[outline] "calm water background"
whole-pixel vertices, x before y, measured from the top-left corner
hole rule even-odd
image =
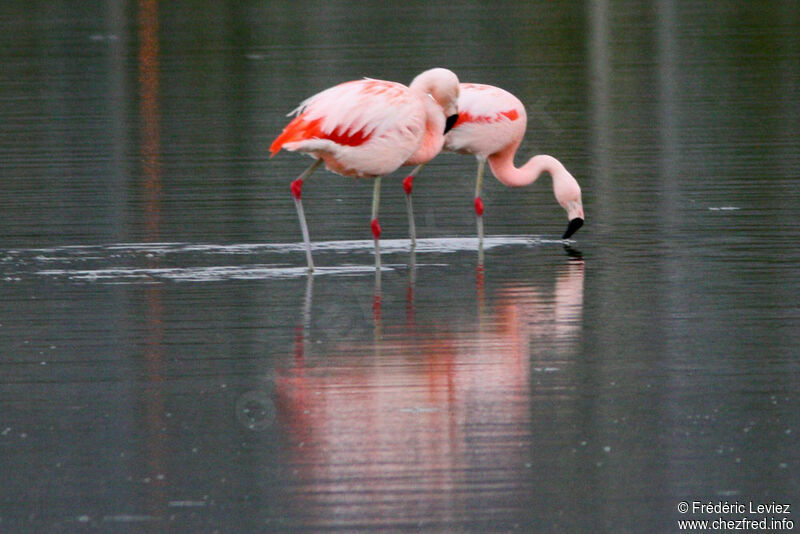
[[[115,531],[237,532],[337,530],[595,532],[674,532],[680,518],[715,519],[715,515],[678,514],[679,501],[789,502],[796,529],[800,504],[800,308],[800,209],[800,9],[796,2],[571,2],[511,3],[406,1],[396,6],[349,2],[164,2],[144,1],[0,3],[0,181],[2,208],[0,219],[0,531]],[[568,248],[557,240],[566,222],[545,178],[525,190],[509,190],[490,178],[485,187],[487,244],[485,264],[479,267],[471,198],[476,165],[472,158],[443,154],[428,167],[415,188],[418,232],[424,239],[413,255],[408,247],[400,174],[384,180],[382,207],[386,270],[374,273],[368,231],[370,185],[318,171],[303,194],[320,272],[308,279],[288,183],[307,165],[297,154],[267,158],[267,147],[299,100],[335,83],[364,76],[405,81],[430,66],[448,66],[465,81],[499,84],[518,95],[528,108],[529,130],[516,162],[539,152],[559,157],[582,184],[588,222]]]

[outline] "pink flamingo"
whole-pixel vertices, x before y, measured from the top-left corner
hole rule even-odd
[[[328,169],[339,174],[359,178],[374,178],[371,227],[375,245],[376,267],[380,267],[379,239],[381,232],[378,217],[381,177],[406,164],[422,164],[436,156],[442,149],[445,134],[457,119],[458,77],[448,69],[434,68],[419,74],[408,87],[395,82],[367,79],[346,82],[327,89],[305,100],[291,114],[296,116],[270,146],[272,156],[282,149],[307,153],[316,160],[291,185],[305,244],[308,267],[313,272],[310,240],[301,200],[302,183],[323,161]]]
[[[552,176],[554,195],[559,204],[566,210],[569,222],[562,239],[570,238],[584,223],[584,214],[580,187],[576,180],[556,158],[546,155],[535,156],[520,168],[514,167],[514,157],[526,130],[526,111],[520,100],[510,93],[500,88],[483,84],[461,83],[458,102],[459,117],[445,138],[444,150],[475,155],[478,160],[478,168],[474,202],[477,217],[479,237],[483,239],[483,225],[482,216],[484,209],[481,192],[484,169],[487,159],[494,176],[506,186],[519,187],[533,183],[546,171]],[[411,193],[413,178],[424,165],[420,165],[403,181],[408,198]],[[409,208],[409,216],[413,221],[413,214]]]

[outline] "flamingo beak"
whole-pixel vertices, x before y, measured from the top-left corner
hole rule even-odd
[[[457,113],[446,118],[446,123],[444,131],[444,134],[448,133],[453,127],[457,121],[459,116]]]
[[[562,239],[568,239],[577,231],[582,227],[584,223],[584,218],[577,217],[571,220],[570,220],[567,228],[565,232],[562,237]]]

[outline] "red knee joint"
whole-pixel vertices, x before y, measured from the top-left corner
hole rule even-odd
[[[377,219],[373,219],[371,222],[371,227],[372,233],[375,239],[379,239],[379,238],[381,234],[381,227]]]
[[[475,211],[478,216],[482,216],[482,215],[484,211],[484,205],[482,200],[481,197],[475,197],[474,204]]]
[[[405,191],[406,194],[409,195],[412,193],[414,176],[410,175],[403,180],[403,187]]]
[[[297,199],[301,199],[303,180],[299,179],[295,179],[291,184],[291,191],[293,196]]]

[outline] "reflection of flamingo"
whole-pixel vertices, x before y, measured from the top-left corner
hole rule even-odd
[[[529,464],[531,436],[532,373],[571,361],[579,339],[583,301],[584,264],[570,260],[549,283],[525,283],[506,286],[490,294],[491,304],[470,319],[462,313],[437,321],[423,320],[424,328],[418,328],[411,313],[411,323],[376,326],[387,319],[375,316],[375,336],[362,342],[342,341],[314,346],[299,359],[296,353],[287,367],[278,370],[275,381],[275,405],[279,431],[286,439],[291,470],[290,493],[304,527],[347,527],[358,521],[360,526],[414,525],[443,527],[485,520],[473,502],[491,502],[501,494],[512,501],[530,491],[525,467]],[[526,513],[527,500],[519,499],[520,508],[490,509],[500,524]],[[543,340],[549,351],[537,355],[534,340]]]
[[[293,182],[291,188],[295,201],[305,243],[309,270],[313,270],[309,236],[301,201],[302,182],[324,161],[328,169],[343,175],[361,178],[375,178],[373,198],[371,227],[375,241],[376,265],[380,265],[378,242],[381,230],[377,219],[381,176],[392,172],[404,164],[421,164],[427,162],[440,152],[447,129],[455,122],[459,87],[456,75],[449,70],[436,68],[424,72],[417,76],[408,87],[394,82],[366,79],[342,83],[319,93],[302,102],[294,112],[297,116],[290,122],[272,144],[270,150],[273,155],[281,149],[306,152],[317,160]]]
[[[458,100],[459,118],[446,137],[444,149],[456,152],[475,155],[479,160],[474,203],[478,221],[479,237],[483,236],[482,214],[484,206],[480,195],[485,164],[487,160],[495,177],[506,186],[517,187],[529,185],[536,181],[546,171],[552,176],[555,198],[567,213],[569,224],[562,238],[567,239],[583,225],[584,219],[581,190],[576,180],[557,159],[546,155],[535,156],[520,168],[514,167],[514,157],[526,131],[526,113],[523,105],[514,95],[500,88],[484,84],[462,83]],[[407,195],[410,195],[410,182],[422,166],[414,169],[404,184]],[[414,217],[409,209],[409,218]]]

